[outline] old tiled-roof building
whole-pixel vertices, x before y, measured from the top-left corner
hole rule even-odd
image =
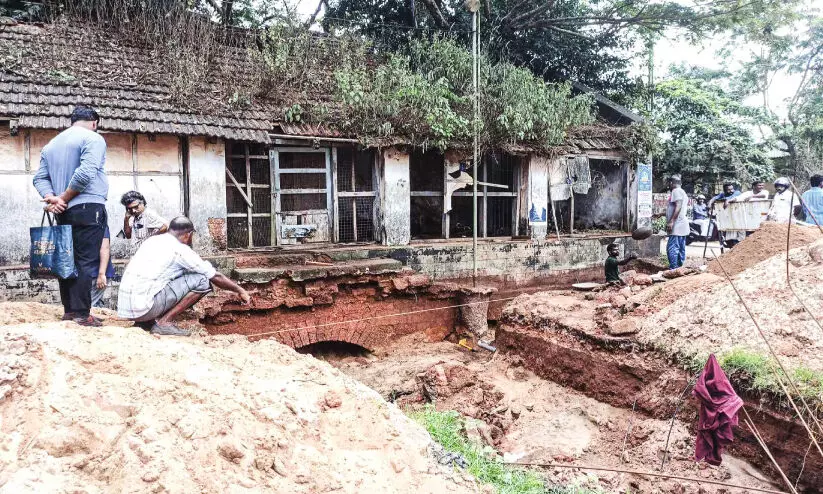
[[[39,163],[40,148],[69,124],[68,117],[76,104],[91,104],[101,115],[100,127],[108,146],[106,169],[110,178],[109,223],[113,236],[121,229],[124,212],[118,197],[132,188],[145,194],[150,205],[167,218],[186,213],[199,229],[195,247],[204,254],[224,255],[239,249],[362,243],[402,246],[435,239],[454,239],[471,235],[471,179],[465,150],[427,151],[399,144],[375,148],[362,147],[360,138],[320,125],[284,122],[289,95],[239,105],[231,103],[233,86],[243,83],[230,77],[249,63],[248,57],[226,58],[203,74],[191,73],[195,103],[183,104],[175,92],[193,89],[170,85],[151,50],[134,46],[100,32],[76,32],[65,26],[20,24],[0,20],[0,175],[0,206],[4,212],[0,221],[0,265],[22,265],[28,261],[28,226],[40,224],[42,208],[31,182]],[[604,121],[590,129],[576,129],[552,157],[535,155],[525,146],[487,153],[479,168],[480,237],[503,239],[545,235],[549,224],[627,232],[636,222],[636,179],[619,141],[620,129],[638,120],[638,116],[598,96],[598,105]],[[128,257],[127,242],[115,239],[112,248],[117,257]],[[582,169],[581,183],[569,186],[569,170]]]

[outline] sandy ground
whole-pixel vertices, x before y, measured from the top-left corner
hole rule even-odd
[[[804,308],[804,304],[818,319],[823,309],[823,240],[791,250],[789,270],[791,282],[799,299],[789,289],[786,279],[786,255],[779,254],[758,263],[757,259],[742,257],[746,251],[742,249],[721,258],[722,265],[739,272],[733,278],[734,283],[778,354],[790,366],[802,365],[815,370],[823,370],[823,329]],[[642,322],[638,339],[670,353],[693,354],[721,353],[736,348],[744,348],[767,355],[768,349],[731,285],[722,277],[706,274],[702,286],[698,284],[674,296],[670,302]],[[673,286],[665,285],[649,289],[671,294]],[[734,249],[746,246],[749,239]],[[747,258],[749,267],[744,266]]]
[[[459,392],[436,401],[438,409],[455,409],[469,415],[483,416],[485,420],[506,427],[505,434],[499,438],[497,448],[507,461],[575,463],[653,472],[660,465],[670,422],[651,419],[598,402],[582,394],[537,377],[513,362],[486,353],[470,353],[449,342],[427,343],[412,335],[401,340],[379,357],[364,354],[352,356],[333,351],[315,354],[318,358],[327,360],[345,373],[372,387],[385,397],[401,395],[415,388],[418,375],[439,367],[445,368],[453,380],[461,382]],[[671,459],[663,472],[690,477],[718,479],[735,484],[768,488],[774,487],[755,467],[726,454],[724,466],[717,468],[696,465],[692,459],[694,442],[685,424],[677,422],[672,434],[670,450]],[[548,480],[561,485],[576,484],[602,488],[606,492],[695,492],[712,493],[729,492],[709,485],[682,485],[677,481],[654,481],[626,474],[559,469],[543,471]],[[508,417],[507,422],[501,425],[496,416]]]
[[[65,322],[42,322],[60,316],[59,308],[30,304],[4,304],[0,310],[0,329],[0,494],[49,493],[303,493],[346,492],[403,493],[478,492],[474,479],[436,464],[429,450],[431,440],[425,431],[373,391],[322,362],[301,355],[274,341],[251,342],[232,336],[196,338],[153,337],[136,328],[109,327],[90,329]],[[21,318],[40,322],[16,324]]]

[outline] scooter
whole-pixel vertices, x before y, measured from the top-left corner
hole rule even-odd
[[[702,232],[703,230],[703,223],[698,221],[693,220],[689,222],[690,231],[686,239],[686,244],[689,245],[694,242],[708,242],[719,241],[719,231],[717,228],[716,222],[710,218],[707,230],[708,234],[704,236]]]
[[[726,239],[724,233],[720,231],[714,216],[710,216],[708,220],[709,222],[707,230],[709,235],[704,236],[702,233],[701,222],[689,221],[690,232],[686,239],[686,244],[689,245],[695,241],[705,243],[717,241],[720,245],[721,254],[727,249],[730,249],[740,241],[736,239]]]

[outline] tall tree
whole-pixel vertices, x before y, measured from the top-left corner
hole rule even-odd
[[[746,43],[750,50],[741,70],[731,76],[732,86],[739,94],[756,95],[760,105],[769,117],[766,136],[776,138],[789,153],[789,167],[783,173],[804,177],[823,169],[823,20],[820,10],[812,7],[812,2],[805,2],[790,16],[775,16],[767,17],[758,22],[741,23],[734,39],[737,46]],[[789,89],[788,96],[780,109],[774,108],[772,95],[777,79],[784,90]]]
[[[641,42],[638,33],[663,32],[671,28],[680,28],[683,32],[697,37],[733,26],[743,19],[762,16],[765,11],[783,10],[792,0],[698,0],[690,2],[674,0],[482,0],[484,43],[490,56],[523,65],[550,80],[573,79],[612,94],[622,92],[635,85],[629,74],[629,61]],[[325,18],[326,27],[337,22],[344,22],[367,33],[392,33],[400,45],[409,31],[396,33],[390,29],[394,25],[462,32],[470,30],[470,16],[463,6],[463,0],[409,0],[400,2],[384,0],[330,0]]]
[[[772,164],[763,148],[753,139],[752,128],[769,120],[768,115],[759,108],[746,106],[718,83],[717,79],[726,74],[701,71],[676,71],[674,76],[657,84],[656,90],[654,123],[663,137],[659,155],[655,157],[659,169],[663,174],[680,173],[686,182],[713,185],[727,181],[748,182],[753,179],[770,179],[774,173]]]

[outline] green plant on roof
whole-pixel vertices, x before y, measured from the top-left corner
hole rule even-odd
[[[300,123],[302,120],[303,110],[300,104],[295,104],[285,110],[284,115],[285,121],[289,123]]]

